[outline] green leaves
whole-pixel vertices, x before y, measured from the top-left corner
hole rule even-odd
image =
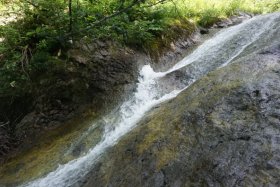
[[[5,84],[10,90],[11,86],[11,82],[15,81],[16,83],[13,89],[18,89],[28,82],[27,76],[23,71],[25,71],[30,74],[46,71],[50,71],[54,65],[53,59],[57,57],[58,52],[60,57],[64,56],[63,52],[67,50],[69,40],[78,40],[86,36],[91,40],[98,39],[111,40],[142,49],[153,48],[157,50],[164,45],[169,45],[172,40],[176,39],[180,35],[193,32],[193,27],[188,28],[190,25],[188,21],[181,20],[191,20],[196,23],[206,26],[210,26],[221,18],[234,14],[238,10],[248,11],[267,12],[280,9],[280,0],[212,0],[211,2],[207,0],[176,0],[172,1],[168,0],[163,1],[159,0],[139,0],[72,0],[72,12],[71,17],[69,13],[68,1],[64,0],[30,0],[28,1],[15,1],[9,4],[10,1],[2,1],[8,3],[7,7],[15,8],[14,12],[18,12],[18,18],[17,22],[0,27],[0,85]],[[25,60],[31,63],[24,63],[24,70],[21,63],[23,54],[23,48],[27,45],[31,54],[25,55]],[[71,34],[69,30],[70,17],[72,18]],[[111,16],[117,13],[117,16]]]

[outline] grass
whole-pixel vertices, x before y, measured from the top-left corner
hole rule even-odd
[[[264,0],[177,0],[173,2],[175,3],[169,2],[161,7],[166,10],[166,17],[177,17],[179,16],[184,17],[202,26],[206,27],[211,25],[218,20],[223,19],[236,14],[239,12],[245,12],[255,14],[259,14],[268,13],[280,10],[280,0],[268,0],[270,1]]]
[[[210,27],[215,23],[219,21],[227,18],[231,16],[239,14],[240,12],[244,12],[254,14],[263,14],[272,12],[280,10],[280,0],[209,0],[175,0],[162,4],[158,5],[150,9],[146,10],[146,14],[152,16],[156,20],[160,20],[157,25],[159,29],[157,34],[153,35],[148,38],[144,38],[140,43],[154,56],[158,57],[161,50],[169,46],[171,42],[176,40],[180,37],[184,36],[184,34],[190,35],[195,30],[193,25],[198,25],[202,27]],[[149,29],[147,32],[143,34],[149,33]]]

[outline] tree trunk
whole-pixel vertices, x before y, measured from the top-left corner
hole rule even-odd
[[[69,23],[69,32],[71,33],[73,28],[73,24],[72,9],[72,0],[69,0],[68,2],[69,16],[69,20],[70,18]]]

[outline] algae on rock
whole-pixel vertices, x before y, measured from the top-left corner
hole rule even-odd
[[[279,122],[280,84],[280,44],[276,42],[270,46],[246,55],[236,60],[230,65],[210,73],[205,77],[195,83],[177,97],[157,108],[141,122],[139,126],[126,136],[113,148],[107,153],[88,176],[88,180],[85,186],[128,186],[132,184],[136,186],[228,186],[280,185],[280,172],[279,168],[280,162],[279,136],[280,132]]]

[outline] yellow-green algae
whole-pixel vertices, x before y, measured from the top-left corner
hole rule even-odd
[[[154,110],[146,119],[141,122],[139,126],[121,140],[118,145],[114,148],[114,152],[118,152],[126,149],[125,147],[130,144],[132,137],[137,137],[137,135],[142,134],[142,138],[138,139],[136,145],[137,155],[144,155],[145,152],[153,150],[153,153],[156,159],[156,170],[158,171],[180,158],[180,145],[191,148],[199,138],[204,138],[200,133],[202,132],[195,132],[193,136],[187,137],[182,136],[181,132],[187,129],[180,124],[182,123],[181,114],[184,113],[185,107],[188,104],[188,111],[194,111],[202,106],[205,108],[209,108],[219,102],[225,97],[230,94],[231,91],[236,89],[243,84],[245,79],[240,79],[232,78],[232,81],[229,81],[223,84],[219,84],[225,79],[231,79],[231,78],[228,74],[223,72],[224,70],[220,69],[215,71],[215,73],[210,73],[209,76],[205,77],[200,81],[192,85],[190,89],[187,90],[176,98],[176,105],[173,100],[167,102],[165,106]],[[215,121],[219,120],[221,127],[229,125],[220,120],[218,116],[212,115],[212,113],[204,117],[209,119],[207,120]],[[106,173],[103,180],[109,182],[111,170],[109,165],[114,165],[111,161],[107,161],[111,164],[106,164],[107,168]],[[115,162],[121,162],[124,164],[132,158],[121,157]],[[233,71],[242,72],[239,64],[231,67]],[[218,71],[221,75],[219,80],[212,81],[212,78]],[[200,99],[209,97],[212,99],[205,106],[205,101]],[[205,92],[198,88],[199,87],[205,88]],[[194,126],[198,124],[190,124]],[[159,144],[164,143],[163,146]]]
[[[157,109],[150,115],[154,118],[143,122],[145,125],[136,129],[135,130],[134,134],[137,134],[145,128],[147,133],[145,133],[144,138],[137,145],[138,154],[140,155],[144,154],[145,151],[153,149],[155,143],[163,141],[168,143],[161,147],[160,147],[154,152],[156,159],[156,169],[160,170],[170,163],[178,158],[180,150],[180,146],[173,146],[176,145],[183,145],[190,148],[194,141],[193,137],[184,137],[183,139],[181,134],[182,129],[180,114],[182,114],[185,109],[187,103],[189,111],[195,110],[196,108],[200,108],[202,102],[199,98],[207,97],[211,97],[211,101],[208,102],[210,106],[216,103],[226,95],[236,88],[240,87],[243,81],[237,80],[231,82],[227,84],[217,84],[211,80],[211,73],[210,77],[204,77],[203,83],[201,80],[199,86],[204,83],[204,86],[209,88],[207,92],[203,92],[199,89],[195,89],[193,88],[188,90],[183,94],[178,96],[177,101],[180,101],[180,106],[179,104],[175,106],[167,104],[167,107],[163,107],[159,110]],[[214,116],[210,115],[205,117],[210,118],[215,118],[213,120],[220,120]],[[199,90],[199,93],[191,93],[192,90]],[[176,107],[176,113],[172,112],[172,107]],[[220,95],[215,93],[214,90],[219,90]],[[235,67],[237,72],[240,66]],[[197,83],[191,86],[196,87]],[[188,95],[188,99],[186,99],[186,95]],[[198,131],[195,135],[199,135]],[[134,135],[127,135],[130,137]],[[169,103],[173,103],[170,100]]]
[[[145,48],[151,57],[155,62],[158,62],[160,57],[166,52],[172,50],[175,41],[179,41],[177,40],[182,39],[190,38],[193,33],[195,33],[196,29],[196,25],[185,18],[182,18],[178,19],[170,19],[167,21],[168,25],[165,32],[160,36],[150,41],[149,41],[145,44]]]
[[[58,167],[58,164],[62,164],[76,158],[71,154],[65,154],[75,140],[77,140],[80,135],[88,129],[89,125],[91,125],[93,120],[97,117],[95,113],[89,112],[81,118],[77,118],[71,121],[64,124],[58,128],[51,130],[36,140],[32,140],[39,142],[31,150],[27,150],[9,161],[0,167],[0,184],[12,184],[12,185],[21,183],[36,179],[44,175]],[[93,144],[97,142],[101,135],[100,131],[98,129],[91,132],[82,143],[85,145],[85,150],[88,150]]]

